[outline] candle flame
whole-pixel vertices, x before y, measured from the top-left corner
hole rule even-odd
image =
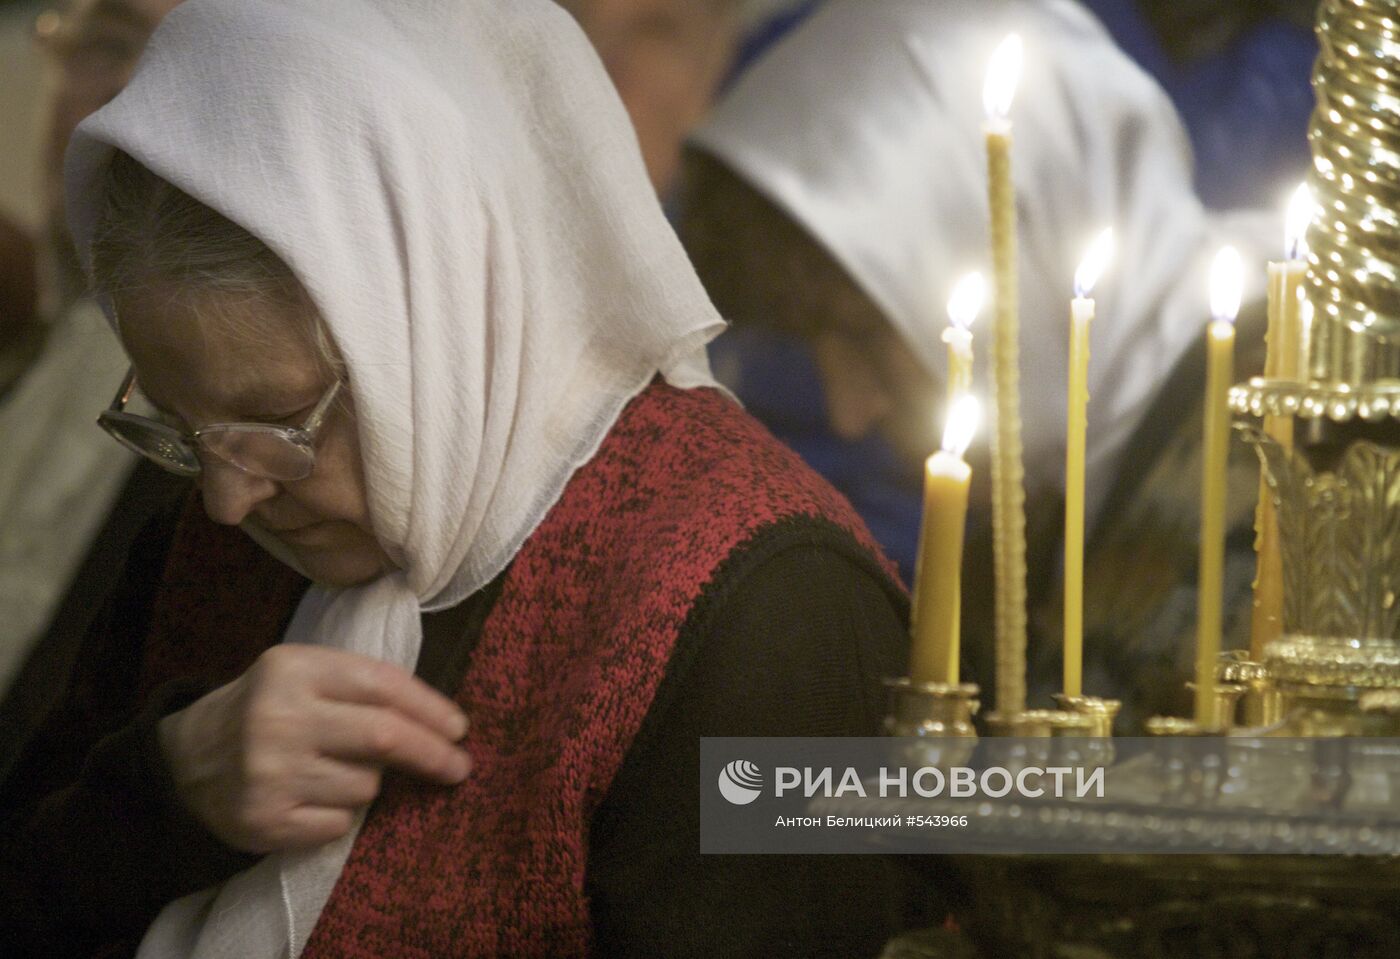
[[[1301,183],[1293,193],[1287,207],[1285,219],[1285,255],[1287,259],[1295,260],[1304,258],[1307,254],[1306,233],[1316,214],[1317,207],[1310,189],[1306,183]]]
[[[1213,318],[1218,321],[1234,322],[1240,307],[1243,289],[1244,269],[1240,253],[1232,246],[1225,246],[1215,255],[1210,272],[1210,307]]]
[[[1075,273],[1074,284],[1075,296],[1079,298],[1088,298],[1094,287],[1113,255],[1115,247],[1113,230],[1109,228],[1104,230],[1094,239]]]
[[[948,413],[942,444],[943,450],[961,458],[966,452],[981,421],[982,414],[981,405],[977,398],[968,394],[963,394],[954,401]]]
[[[1009,113],[1021,75],[1023,60],[1023,44],[1020,35],[1012,32],[1001,42],[990,59],[985,78],[983,92],[984,108],[989,119],[1005,119]]]
[[[947,312],[951,324],[961,330],[968,330],[982,309],[986,298],[986,282],[981,272],[972,272],[963,276],[955,285],[947,303]]]

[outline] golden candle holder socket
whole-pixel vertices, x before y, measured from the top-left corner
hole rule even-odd
[[[1238,726],[1238,715],[1239,703],[1248,689],[1245,685],[1238,683],[1217,682],[1214,686],[1214,695],[1211,701],[1211,715],[1203,726],[1213,731],[1214,735],[1223,735]],[[1186,687],[1194,693],[1197,687],[1196,683],[1188,682]]]
[[[1007,713],[996,712],[985,717],[986,725],[993,738],[984,741],[985,758],[988,763],[1008,770],[1014,774],[1025,768],[1050,766],[1056,753],[1056,743],[1052,740],[1056,726],[1056,710],[1031,709]]]
[[[1062,710],[1032,709],[1021,712],[1020,717],[1023,736],[1046,736],[1052,738],[1071,736],[1089,736],[1093,720],[1087,715]]]
[[[1193,719],[1171,716],[1155,716],[1146,720],[1145,729],[1149,736],[1162,737],[1213,736],[1222,735],[1222,730],[1207,727],[1199,724]]]
[[[1377,730],[1377,735],[1389,738],[1400,738],[1400,688],[1367,691],[1360,696],[1358,705],[1361,713]]]
[[[1114,761],[1116,750],[1112,739],[1114,721],[1121,707],[1120,701],[1090,696],[1071,696],[1058,693],[1054,698],[1061,712],[1080,717],[1085,721],[1085,731],[1081,733],[1070,732],[1073,726],[1061,723],[1062,731],[1057,731],[1055,735],[1064,736],[1080,735],[1086,738],[1077,745],[1078,755],[1068,758],[1072,764],[1109,766]]]
[[[1051,728],[1045,710],[1022,710],[1012,713],[994,712],[984,716],[984,721],[990,734],[995,737],[1033,738],[1048,738],[1051,734]]]
[[[1400,718],[1400,689],[1375,690],[1362,694],[1359,701],[1359,705],[1362,712],[1391,716]]]
[[[1121,701],[1090,696],[1069,696],[1065,694],[1058,694],[1053,698],[1061,711],[1090,717],[1089,736],[1106,738],[1113,736],[1113,724],[1122,706]]]
[[[980,706],[978,685],[972,684],[918,683],[907,677],[886,679],[889,707],[883,725],[884,735],[910,740],[906,759],[920,764],[945,768],[965,764],[976,749],[977,735],[972,719]]]
[[[1114,756],[1112,741],[1099,735],[1094,731],[1102,726],[1102,718],[1087,712],[1059,709],[1036,711],[1043,713],[1050,728],[1050,743],[1048,762],[1057,765],[1076,767],[1106,766],[1111,764]]]
[[[1221,654],[1216,677],[1218,683],[1244,685],[1244,725],[1253,728],[1269,727],[1277,724],[1283,717],[1282,696],[1271,681],[1267,669],[1262,663],[1251,661],[1246,650],[1231,650]]]

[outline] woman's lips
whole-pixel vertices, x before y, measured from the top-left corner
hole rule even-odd
[[[282,529],[271,529],[268,531],[284,542],[295,543],[302,543],[316,539],[325,528],[330,525],[330,521],[320,521],[297,527]]]

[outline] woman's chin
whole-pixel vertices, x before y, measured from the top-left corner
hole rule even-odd
[[[347,588],[365,584],[382,576],[387,570],[382,562],[375,561],[371,562],[359,557],[324,553],[313,555],[297,550],[297,558],[306,576],[318,585],[336,588]]]
[[[353,535],[345,536],[325,535],[305,538],[297,542],[295,537],[278,536],[283,548],[290,552],[301,572],[318,585],[339,588],[353,587],[375,580],[392,568],[384,553],[375,541],[355,530]]]

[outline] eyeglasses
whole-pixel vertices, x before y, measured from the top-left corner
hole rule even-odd
[[[309,476],[314,468],[316,434],[342,384],[339,379],[321,399],[300,427],[292,427],[253,423],[215,424],[187,434],[167,424],[125,411],[136,388],[136,376],[133,368],[127,374],[110,407],[99,416],[97,424],[124,446],[169,471],[184,476],[197,476],[202,470],[199,452],[203,451],[251,475],[281,482],[295,481]]]

